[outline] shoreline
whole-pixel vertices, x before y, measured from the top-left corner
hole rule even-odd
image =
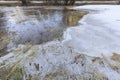
[[[112,37],[114,36],[116,37],[116,35],[112,35],[111,37],[109,34],[109,28],[107,31],[106,27],[102,26],[103,27],[96,26],[101,24],[100,20],[97,24],[94,24],[93,26],[92,21],[98,21],[95,19],[97,18],[93,19],[97,14],[98,18],[96,19],[101,19],[98,15],[100,14],[98,13],[90,13],[81,18],[83,19],[78,22],[82,23],[76,27],[69,28],[65,31],[63,36],[65,39],[61,40],[63,41],[59,41],[57,40],[48,42],[44,44],[38,45],[20,45],[16,48],[14,48],[11,50],[10,51],[11,55],[7,57],[9,57],[9,59],[5,60],[3,64],[7,64],[9,65],[5,67],[8,69],[9,72],[9,69],[12,69],[12,71],[10,71],[7,78],[11,77],[16,78],[14,75],[18,74],[17,79],[25,78],[23,80],[27,79],[38,80],[46,80],[50,79],[54,80],[59,79],[66,80],[64,79],[71,80],[69,79],[76,80],[74,79],[80,80],[89,79],[94,80],[92,79],[101,80],[119,80],[120,78],[120,67],[119,56],[118,59],[119,60],[115,60],[116,56],[118,56],[120,55],[118,54],[116,55],[108,58],[109,54],[105,53],[100,57],[98,55],[100,50],[105,50],[105,49],[109,50],[109,46],[113,45],[112,44],[110,45],[106,43],[103,43],[103,41],[110,41],[108,40]],[[95,55],[97,56],[93,56],[91,55],[92,51],[91,51],[92,49],[94,53],[95,50],[98,50],[98,54]],[[105,44],[105,46],[108,45],[108,49],[102,46],[101,46],[97,44]],[[86,19],[92,22],[86,23],[85,24]],[[86,5],[86,9],[87,9],[91,8],[89,6],[87,7]],[[96,42],[97,43],[92,46],[90,45],[94,43]],[[104,10],[106,10],[106,8],[101,9]],[[115,40],[119,39],[119,38],[115,38]],[[68,40],[66,42],[65,38],[66,39]],[[107,37],[108,39],[106,39],[106,35]],[[117,42],[113,43],[116,44]],[[107,54],[108,56],[104,55]],[[14,76],[9,76],[10,75],[12,75]],[[95,34],[96,32],[97,34],[97,35]],[[18,72],[15,71],[18,70]],[[110,76],[113,75],[112,77]],[[19,70],[20,68],[20,72]]]

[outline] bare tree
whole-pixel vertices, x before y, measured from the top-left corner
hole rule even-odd
[[[68,5],[69,0],[65,0],[65,5]]]
[[[75,1],[76,0],[71,0],[71,1],[70,5],[74,5]]]
[[[45,0],[45,3],[51,5],[74,5],[74,4],[76,0]]]
[[[22,6],[28,6],[29,0],[19,0],[22,2]]]

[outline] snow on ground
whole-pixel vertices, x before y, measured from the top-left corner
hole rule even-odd
[[[66,35],[68,35],[72,38],[68,40],[66,45],[69,44],[67,45],[71,46],[80,52],[84,53],[91,56],[101,56],[101,54],[104,54],[108,56],[108,55],[112,55],[111,53],[117,52],[115,53],[120,53],[120,21],[120,6],[104,5],[99,5],[101,6],[95,5],[89,5],[85,6],[76,7],[73,9],[79,9],[77,10],[84,9],[91,10],[95,10],[86,15],[82,20],[80,20],[81,25],[80,25],[77,27],[71,28],[66,31],[65,37],[66,39]]]
[[[24,80],[32,78],[36,76],[38,79],[35,80],[50,80],[48,79],[55,80],[59,80],[57,79],[66,80],[95,80],[120,80],[120,63],[109,59],[109,58],[106,57],[113,55],[111,54],[115,52],[119,54],[120,54],[120,31],[119,27],[120,13],[120,6],[105,5],[101,6],[95,5],[89,5],[85,6],[76,7],[73,9],[80,9],[78,10],[85,9],[91,12],[90,13],[86,15],[85,15],[83,19],[79,21],[80,23],[81,24],[75,27],[69,28],[64,32],[63,39],[62,41],[58,41],[58,40],[45,43],[46,44],[36,45],[20,45],[16,48],[14,48],[10,51],[10,55],[0,58],[0,62],[4,61],[4,64],[8,65],[17,62],[14,68],[20,63],[25,73],[24,76]],[[9,58],[10,59],[5,59],[5,58]],[[34,80],[36,79],[32,79],[30,80]],[[3,67],[2,65],[0,68]],[[14,72],[13,69],[12,72]],[[101,57],[103,58],[98,58]]]

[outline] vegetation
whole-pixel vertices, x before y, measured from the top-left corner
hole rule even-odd
[[[51,4],[54,5],[74,5],[75,1],[76,0],[45,0],[45,4],[46,2],[49,6]]]
[[[30,0],[19,0],[22,2],[22,6],[28,6],[28,4]]]
[[[0,80],[23,80],[23,76],[24,74],[22,68],[21,68],[17,66],[13,66],[11,67],[7,67],[9,68],[2,67],[4,68],[0,69]]]
[[[75,1],[76,0],[43,0],[45,4],[50,5],[74,5]],[[23,6],[27,6],[29,4],[30,0],[21,0]]]

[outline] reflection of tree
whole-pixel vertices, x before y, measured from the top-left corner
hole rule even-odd
[[[86,12],[81,12],[73,10],[69,10],[69,11],[65,9],[63,11],[64,16],[63,17],[63,21],[65,25],[70,26],[74,26],[78,24],[78,22],[82,17],[85,13]]]

